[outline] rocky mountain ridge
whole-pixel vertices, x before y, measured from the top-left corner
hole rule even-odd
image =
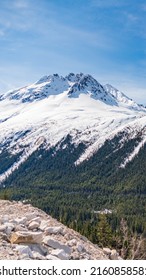
[[[100,100],[108,105],[117,105],[116,99],[111,95],[109,91],[105,88],[90,75],[89,74],[85,75],[83,73],[77,74],[71,73],[64,77],[60,76],[56,74],[51,75],[42,77],[40,80],[29,86],[22,87],[22,88],[7,92],[1,96],[1,101],[6,99],[19,101],[23,103],[27,102],[32,102],[41,100],[47,98],[51,95],[58,95],[64,92],[67,92],[67,96],[71,98],[78,97],[82,93],[86,94],[95,99]]]
[[[1,211],[0,216],[0,260],[8,259],[14,259],[21,260],[19,259],[55,260],[79,260],[84,259],[91,260],[95,259],[100,260],[107,260],[109,259],[114,260],[121,259],[116,250],[111,250],[107,248],[102,249],[98,247],[98,245],[93,244],[85,237],[81,235],[75,231],[65,226],[41,210],[32,206],[32,205],[20,202],[11,201],[4,200],[0,200],[0,207]]]
[[[28,102],[32,102],[41,100],[47,98],[51,95],[57,95],[62,93],[67,92],[68,97],[79,97],[79,95],[84,93],[88,95],[92,98],[103,102],[108,105],[115,106],[126,106],[130,109],[141,110],[145,110],[144,106],[138,104],[131,99],[127,97],[124,93],[120,91],[111,85],[110,84],[102,85],[94,78],[89,74],[78,73],[78,74],[70,73],[64,77],[60,75],[56,74],[45,76],[40,79],[33,84],[15,90],[11,90],[1,95],[0,98],[1,101],[6,99],[13,100],[18,100],[23,103]]]

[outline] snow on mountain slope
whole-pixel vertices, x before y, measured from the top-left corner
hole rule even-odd
[[[7,98],[11,100],[19,100],[23,103],[28,102],[32,102],[36,100],[40,100],[45,98],[49,96],[50,95],[56,95],[61,93],[66,90],[70,87],[69,82],[68,80],[57,74],[52,75],[46,76],[45,76],[35,83],[29,86],[24,87],[20,89],[17,89],[13,91],[10,91],[3,95],[4,96],[0,98],[2,99],[6,99]]]
[[[69,91],[68,95],[71,97],[77,98],[82,93],[89,95],[92,99],[93,98],[97,100],[100,100],[108,105],[117,105],[117,103],[116,101],[110,93],[107,93],[107,92],[102,85],[97,82],[92,76],[88,75],[84,75],[76,82],[75,82]]]
[[[101,85],[90,75],[76,74],[71,73],[64,78],[56,74],[44,77],[32,85],[3,94],[0,101],[0,154],[6,149],[12,154],[16,154],[21,153],[16,163],[15,161],[10,168],[0,175],[0,181],[2,181],[16,169],[36,150],[42,145],[48,150],[50,146],[54,146],[70,134],[72,138],[72,142],[76,145],[82,142],[87,146],[84,154],[74,163],[77,164],[90,157],[103,145],[106,139],[112,139],[116,134],[122,130],[129,130],[129,139],[135,136],[135,134],[145,130],[146,116],[146,110],[143,108],[136,107],[135,103],[127,103],[121,99],[122,95],[110,92]],[[146,139],[145,132],[141,143],[144,143]]]
[[[138,104],[128,97],[123,93],[111,85],[110,84],[106,84],[104,87],[105,90],[113,96],[118,103],[119,106],[123,106],[128,108],[130,109],[141,110],[145,110],[145,109],[142,105],[138,105]]]

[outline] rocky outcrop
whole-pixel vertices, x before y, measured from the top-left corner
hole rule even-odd
[[[91,243],[88,239],[71,229],[70,229],[48,215],[40,209],[36,208],[29,204],[25,204],[21,202],[12,202],[4,200],[0,200],[0,210],[1,208],[0,217],[0,259],[25,259],[48,260],[72,260],[87,259],[91,260],[96,259],[100,260],[107,259],[121,259],[116,251],[117,250],[111,250],[107,248],[103,250],[96,245]]]

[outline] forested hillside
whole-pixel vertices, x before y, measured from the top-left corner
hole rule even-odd
[[[146,231],[146,222],[145,218],[146,212],[146,178],[145,174],[146,166],[146,161],[145,157],[146,151],[146,145],[142,148],[137,156],[123,168],[120,167],[121,159],[125,157],[125,153],[128,155],[131,151],[140,141],[140,135],[131,140],[126,142],[123,146],[118,145],[123,135],[119,134],[112,140],[106,141],[104,145],[88,160],[76,166],[74,163],[79,156],[84,150],[84,143],[77,146],[73,144],[69,135],[62,143],[59,149],[51,148],[47,151],[42,147],[32,154],[26,162],[24,163],[4,182],[5,186],[0,193],[1,197],[17,200],[29,199],[33,205],[41,208],[67,225],[87,236],[92,242],[100,244],[100,246],[108,246],[116,248],[124,258],[145,258],[144,247]],[[8,164],[12,160],[8,154],[3,161],[3,165]],[[111,214],[100,214],[103,209],[111,209]]]

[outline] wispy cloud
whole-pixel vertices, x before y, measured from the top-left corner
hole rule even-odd
[[[6,0],[5,4],[3,8],[4,9],[0,9],[0,26],[5,32],[5,34],[12,30],[18,30],[25,31],[29,29],[31,20],[28,19],[31,19],[31,10],[29,10],[29,6],[27,1],[25,0],[20,0],[10,1]]]
[[[123,23],[124,32],[127,32],[127,36],[129,33],[130,38],[132,38],[134,36],[141,39],[141,40],[146,39],[146,22],[144,12],[143,14],[140,10],[138,11],[124,11],[123,14],[123,19],[124,25]],[[140,43],[140,42],[137,41],[137,44],[135,46],[135,50]]]
[[[127,18],[129,22],[134,23],[138,21],[139,19],[139,17],[137,15],[130,13],[125,14],[127,15]]]
[[[139,36],[140,36],[141,26],[141,17],[140,15],[135,13],[136,12],[127,11],[123,11],[122,17],[121,18],[121,22],[122,20],[124,21],[123,26],[124,30],[128,32],[126,33],[131,35],[129,36],[132,36],[136,34]]]
[[[77,49],[80,45],[81,46],[85,48],[88,46],[96,47],[103,50],[104,49],[109,49],[107,50],[113,49],[113,46],[111,38],[107,37],[104,33],[104,32],[100,30],[94,31],[89,31],[85,29],[72,26],[68,26],[62,23],[61,24],[58,20],[50,19],[52,20],[47,20],[44,24],[44,22],[40,23],[40,24],[37,31],[41,33],[45,40],[45,38],[51,42],[49,43],[53,42],[60,43],[60,47],[63,46],[67,46],[71,48],[75,43]],[[45,28],[45,26],[47,26],[50,28]]]
[[[5,35],[10,35],[11,32],[17,31],[24,32],[27,36],[27,32],[32,34],[32,36],[41,38],[37,42],[37,44],[49,44],[49,46],[58,44],[63,47],[73,48],[71,47],[76,43],[76,48],[81,49],[79,48],[85,46],[86,48],[90,46],[102,50],[109,50],[114,49],[114,45],[111,37],[107,35],[105,30],[100,28],[101,27],[91,30],[89,30],[83,27],[75,25],[73,21],[68,24],[67,25],[64,21],[66,14],[62,17],[56,8],[56,6],[50,5],[47,2],[47,11],[45,4],[44,6],[45,1],[42,1],[43,5],[37,5],[39,2],[31,0],[5,0],[11,5],[7,5],[3,11],[0,11],[0,25],[4,31]],[[19,36],[15,38],[17,42],[19,37]],[[106,3],[105,0],[102,1]],[[85,19],[87,17],[84,15]]]

